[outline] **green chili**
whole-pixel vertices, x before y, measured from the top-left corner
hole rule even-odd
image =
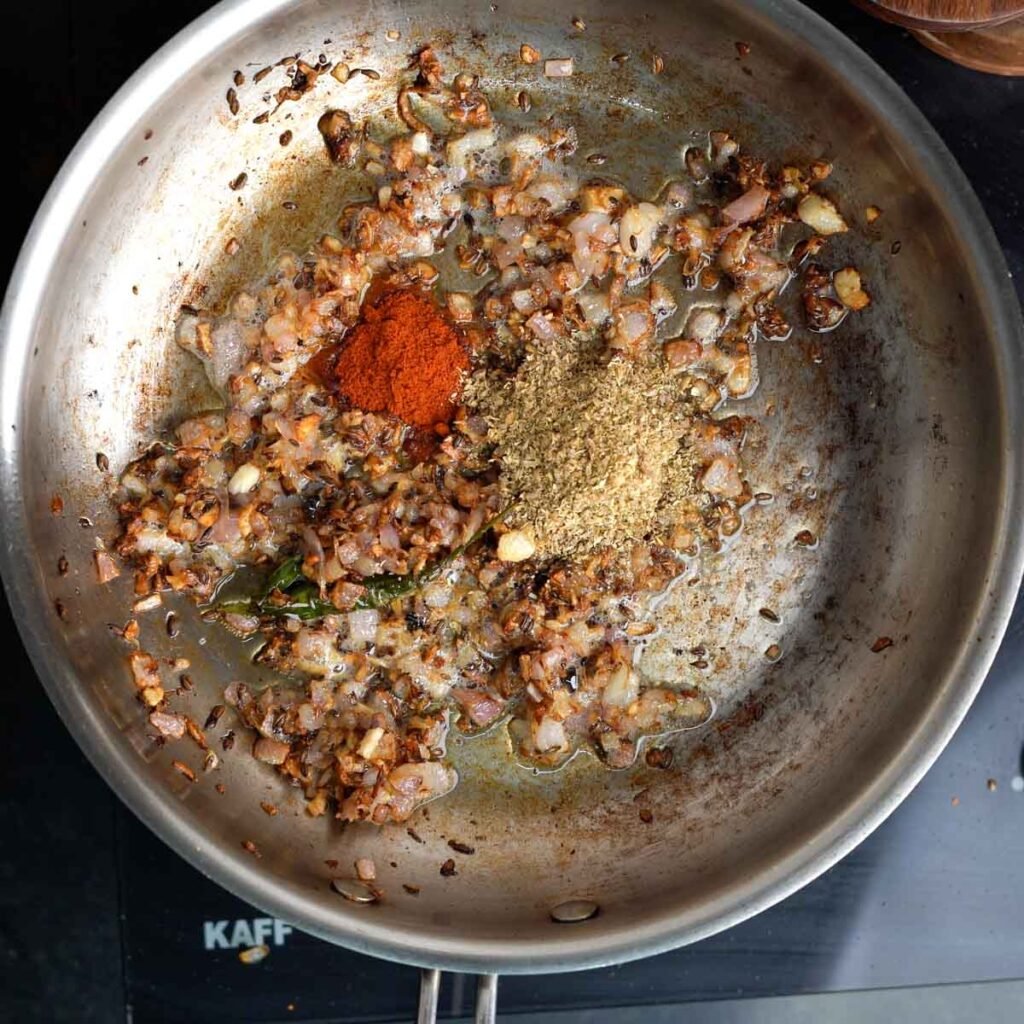
[[[458,558],[472,545],[483,537],[509,514],[513,506],[509,505],[481,527],[462,544],[453,549],[445,558],[417,574],[402,575],[387,573],[365,576],[361,582],[364,592],[354,605],[355,609],[373,609],[386,606],[396,599],[408,596],[439,576],[444,569]]]
[[[261,591],[252,597],[220,603],[215,610],[225,613],[290,616],[308,621],[339,613],[339,609],[331,602],[320,597],[319,588],[302,574],[302,557],[295,556],[284,561],[269,575]],[[436,578],[453,562],[505,518],[512,508],[510,504],[441,560],[418,573],[401,575],[390,573],[372,574],[360,580],[364,591],[354,605],[356,610],[377,609],[386,606],[395,600],[408,596]]]

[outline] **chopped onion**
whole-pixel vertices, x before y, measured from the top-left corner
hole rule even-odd
[[[670,289],[661,280],[652,280],[649,289],[649,299],[651,310],[656,320],[660,321],[672,315],[677,308],[677,301]]]
[[[514,266],[516,262],[522,254],[522,246],[520,241],[510,242],[499,241],[492,249],[492,255],[496,264],[500,270],[504,271]]]
[[[661,222],[662,210],[652,203],[642,202],[626,210],[619,224],[619,243],[623,252],[628,259],[642,259],[649,254],[656,232]]]
[[[219,516],[207,535],[207,540],[213,544],[228,545],[238,540],[241,536],[238,516],[234,512],[228,513],[225,509]]]
[[[496,132],[492,127],[475,129],[447,143],[446,151],[448,163],[452,166],[466,171],[470,160],[473,155],[488,149],[494,145],[497,139]]]
[[[152,553],[164,558],[181,557],[186,553],[186,545],[169,537],[165,530],[155,527],[148,526],[140,531],[136,538],[135,551],[140,554],[147,554]]]
[[[474,301],[473,296],[466,293],[450,292],[447,297],[446,302],[449,313],[454,321],[458,323],[465,323],[473,320],[475,315]]]
[[[172,739],[179,739],[183,737],[186,729],[185,717],[179,715],[157,711],[153,711],[149,716],[149,722],[162,736]]]
[[[534,747],[538,753],[542,753],[563,750],[567,750],[569,745],[564,726],[561,722],[548,716],[544,716],[534,729],[533,734]]]
[[[369,644],[375,641],[379,620],[379,612],[375,609],[363,609],[349,612],[346,617],[348,622],[350,642],[357,644]]]
[[[308,555],[315,563],[318,581],[321,585],[325,582],[324,571],[326,558],[323,546],[318,534],[310,525],[303,528],[302,534]]]
[[[380,528],[379,533],[379,537],[381,545],[385,549],[394,551],[399,549],[401,544],[399,532],[391,521],[386,521]]]
[[[458,777],[455,770],[439,762],[430,761],[419,763],[405,763],[394,769],[388,777],[388,784],[415,796],[418,802],[444,795],[454,787]]]
[[[139,498],[144,498],[149,492],[147,484],[138,476],[130,472],[125,472],[122,476],[120,481],[122,486],[126,491],[130,497]]]
[[[247,636],[255,632],[259,627],[260,621],[258,616],[229,612],[225,612],[222,620],[225,626],[232,632],[240,636]]]
[[[136,600],[132,607],[135,614],[154,610],[162,606],[162,596],[158,593],[152,593]]]
[[[540,312],[535,312],[527,321],[527,325],[538,339],[551,343],[561,337],[561,333],[560,326],[555,324],[552,320],[547,318]]]
[[[684,330],[685,337],[696,341],[703,345],[708,345],[716,339],[725,322],[725,313],[720,307],[706,306],[696,306],[691,308]]]
[[[617,214],[628,199],[625,189],[620,186],[604,184],[592,184],[581,187],[578,198],[584,213],[602,213],[610,215]]]
[[[625,664],[619,664],[613,670],[609,679],[602,692],[602,702],[606,705],[620,707],[627,707],[637,698],[639,691],[639,679],[631,667]]]
[[[702,348],[699,342],[686,339],[677,339],[667,342],[664,346],[664,352],[669,368],[673,370],[686,369],[699,361],[702,355]]]
[[[104,550],[98,550],[94,552],[94,558],[97,577],[100,584],[105,584],[116,578],[120,575],[120,569],[116,560],[113,555]]]
[[[719,251],[718,260],[720,266],[729,273],[735,275],[745,271],[748,250],[753,236],[753,229],[747,228],[739,231],[734,231],[728,234]]]
[[[423,592],[423,601],[428,607],[435,608],[442,608],[451,602],[451,589],[447,584],[441,583],[434,583],[427,586]]]
[[[292,647],[296,666],[311,676],[321,676],[333,674],[337,665],[344,662],[336,645],[336,632],[325,629],[299,628]],[[299,625],[299,619],[288,620]]]
[[[692,190],[688,185],[683,182],[677,181],[672,181],[666,189],[664,196],[667,205],[677,209],[685,209],[690,203],[692,199]]]
[[[311,733],[322,727],[324,719],[322,714],[314,704],[307,701],[300,704],[297,709],[297,715],[300,727],[307,733]]]
[[[544,68],[544,73],[546,77],[553,78],[561,78],[573,76],[573,58],[553,58],[545,61]]]
[[[504,146],[505,153],[513,162],[513,170],[525,163],[537,161],[545,154],[549,147],[547,143],[536,134],[528,133],[521,133],[511,138]]]
[[[236,681],[229,684],[224,691],[224,699],[228,706],[242,708],[251,700],[251,695],[248,687],[244,682]]]
[[[616,241],[616,233],[611,224],[611,218],[606,212],[595,211],[581,214],[568,224],[568,229],[572,235],[574,247],[572,254],[573,263],[579,273],[585,278],[602,276],[608,267],[609,259],[608,248]]]
[[[502,272],[499,276],[499,285],[504,289],[508,289],[518,282],[521,277],[521,272],[519,267],[512,265],[506,265],[501,267]]]
[[[531,290],[527,289],[521,289],[512,292],[510,296],[511,301],[516,310],[524,314],[528,314],[533,312],[538,308],[538,304]]]
[[[160,679],[158,671],[159,667],[158,662],[150,655],[143,651],[137,651],[130,655],[129,661],[135,684],[140,690],[160,685]]]
[[[742,493],[743,487],[735,460],[724,455],[714,458],[703,474],[700,481],[702,488],[712,494],[727,498],[736,498]]]
[[[452,689],[452,695],[459,704],[463,708],[473,724],[482,727],[487,726],[497,719],[505,711],[503,702],[485,691],[465,689]]]
[[[546,203],[550,212],[558,213],[564,210],[572,200],[576,192],[576,187],[574,182],[562,175],[538,175],[525,191],[531,197],[542,200]]]
[[[509,215],[497,219],[496,232],[499,237],[506,241],[513,242],[518,241],[522,238],[526,231],[526,221],[524,217],[516,215]]]
[[[611,315],[609,298],[606,293],[583,290],[576,294],[576,299],[586,319],[590,325],[596,327],[601,325],[607,321]]]
[[[613,348],[635,350],[652,337],[654,330],[654,320],[647,302],[637,301],[619,307],[614,313],[614,329],[608,340]]]
[[[770,194],[762,185],[754,185],[739,197],[722,208],[721,213],[724,222],[739,225],[758,218],[764,213]]]
[[[728,132],[720,131],[713,131],[708,134],[711,146],[711,157],[716,167],[724,167],[728,160],[739,151],[739,144],[731,138]]]
[[[264,763],[275,765],[283,764],[290,752],[290,747],[288,743],[261,736],[253,745],[253,757]]]

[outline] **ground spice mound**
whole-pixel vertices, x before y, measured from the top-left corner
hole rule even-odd
[[[455,329],[426,296],[414,291],[398,290],[389,293],[364,311],[363,317],[346,338],[334,368],[340,393],[354,406],[365,411],[391,413],[412,426],[427,428],[450,421],[454,411],[454,400],[470,361]]]
[[[500,382],[481,374],[471,378],[463,400],[475,405],[488,422],[488,439],[496,443],[504,500],[517,502],[511,522],[532,527],[542,554],[572,556],[605,546],[618,549],[656,531],[666,507],[693,490],[694,460],[686,440],[691,421],[678,381],[663,367],[617,358],[609,362],[591,343],[574,341],[567,346],[550,346],[528,355],[511,382]]]

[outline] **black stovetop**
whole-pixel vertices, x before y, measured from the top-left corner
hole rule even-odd
[[[0,606],[0,624],[11,657],[0,709],[2,763],[0,879],[0,1018],[24,1022],[133,1020],[137,1022],[387,1021],[412,1019],[417,972],[350,953],[289,929],[222,891],[164,848],[117,801],[70,740],[38,684],[5,607]],[[1024,604],[1021,600],[991,676],[954,741],[912,796],[871,838],[817,882],[751,921],[685,950],[615,968],[562,976],[502,979],[502,1013],[624,1005],[1024,977],[1024,800],[1021,753],[1024,736]],[[208,5],[201,0],[162,4],[115,0],[96,5],[60,0],[44,5],[19,5],[4,16],[9,39],[2,62],[11,86],[29,84],[31,118],[8,103],[6,132],[16,187],[4,205],[2,269],[8,271],[32,212],[78,134],[110,94],[148,54]],[[984,76],[946,64],[895,28],[877,23],[841,0],[818,0],[813,5],[873,55],[920,105],[962,164],[989,213],[1018,281],[1024,271],[1024,216],[1020,175],[1024,162],[1024,82]],[[459,978],[441,1000],[443,1017],[469,1012],[473,982]],[[241,964],[237,948],[268,943],[271,954],[259,964]]]

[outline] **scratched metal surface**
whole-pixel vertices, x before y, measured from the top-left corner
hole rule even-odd
[[[336,11],[310,2],[238,30],[217,53],[145,110],[104,160],[104,185],[84,198],[59,253],[21,388],[21,478],[37,587],[48,615],[60,597],[69,619],[36,624],[78,677],[62,679],[65,716],[75,707],[152,795],[148,821],[172,813],[186,825],[192,859],[236,887],[244,876],[252,897],[356,948],[390,951],[405,959],[471,966],[497,955],[512,969],[541,969],[641,953],[675,937],[694,938],[755,908],[765,889],[809,876],[802,849],[837,849],[857,828],[858,810],[898,796],[899,780],[880,793],[881,771],[915,755],[915,733],[940,734],[966,698],[955,678],[989,606],[989,578],[1002,550],[1011,445],[999,388],[1006,371],[975,256],[963,251],[943,187],[927,173],[927,148],[906,139],[848,86],[838,64],[776,27],[764,12],[788,5],[705,5],[683,20],[657,5],[635,5],[629,25],[597,4],[577,5],[589,28],[580,37],[534,0],[492,12],[483,4],[350,9],[341,34]],[[147,737],[119,646],[105,624],[124,619],[124,589],[96,590],[88,552],[113,525],[95,452],[121,466],[150,434],[213,400],[197,369],[171,343],[173,316],[182,302],[214,303],[280,249],[314,236],[354,187],[323,160],[314,121],[325,105],[341,103],[357,115],[383,116],[407,50],[429,38],[436,41],[450,71],[480,70],[501,94],[528,84],[538,113],[565,109],[581,130],[581,154],[600,147],[635,189],[649,191],[682,143],[726,126],[753,151],[779,158],[827,157],[837,164],[835,187],[851,212],[876,203],[884,219],[843,241],[876,294],[871,311],[828,337],[760,346],[761,388],[742,410],[758,418],[748,448],[754,486],[779,498],[750,516],[734,551],[704,565],[673,623],[681,644],[702,643],[715,654],[702,684],[718,699],[721,725],[677,740],[676,771],[604,773],[581,759],[560,775],[537,778],[494,756],[500,737],[460,748],[463,783],[417,824],[422,847],[399,829],[348,828],[310,821],[273,776],[243,756],[228,759],[220,775],[228,795],[183,781]],[[229,116],[223,97],[234,67],[252,70],[298,50],[377,67],[382,80],[324,87],[262,126]],[[324,859],[373,854],[387,891],[435,877],[451,836],[475,843],[479,852],[449,884],[363,910],[329,893]],[[195,716],[202,718],[228,680],[241,676],[237,646],[181,608],[184,629],[172,652],[192,659]],[[545,82],[512,58],[525,37],[544,52],[575,55],[578,72],[570,84]],[[603,912],[567,939],[546,910],[568,896],[593,896]],[[158,654],[172,653],[156,620],[145,625],[144,645]],[[666,57],[666,72],[655,79],[647,67],[653,45]],[[800,528],[821,537],[813,552],[791,543]],[[241,838],[253,839],[265,854],[257,864],[238,849]],[[250,85],[239,90],[244,115],[260,110]],[[641,826],[634,797],[641,791],[655,822]],[[282,811],[276,819],[263,816],[257,801],[271,795]],[[753,45],[747,63],[736,60],[737,37]],[[234,262],[222,255],[231,236],[243,243]],[[48,512],[54,491],[65,498],[62,517]],[[773,641],[785,654],[773,665],[762,654]],[[637,56],[621,69],[608,60],[621,50]],[[883,634],[896,642],[880,655],[869,648]],[[65,580],[55,572],[62,551],[73,567]],[[286,125],[296,137],[286,150],[275,140]],[[781,615],[777,626],[756,615],[764,605]],[[244,169],[249,181],[238,193],[227,186]],[[384,40],[391,26],[403,31],[400,44]]]

